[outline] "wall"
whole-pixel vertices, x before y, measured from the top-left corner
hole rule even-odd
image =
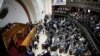
[[[0,0],[0,10],[2,5],[3,4],[3,0]]]
[[[35,23],[38,23],[42,18],[43,20],[44,16],[42,13],[43,9],[43,2],[42,4],[41,0],[32,0],[32,3],[34,7],[36,14],[37,21],[36,19]]]
[[[5,0],[3,4],[1,9],[5,7],[8,7],[8,11],[9,10],[7,15],[4,19],[0,20],[0,27],[2,27],[11,22],[12,23],[17,22],[21,23],[25,23],[28,22],[28,18],[23,8],[24,7],[20,7],[22,6],[14,0]]]
[[[31,20],[33,24],[36,23],[37,23],[42,19],[44,19],[44,15],[47,14],[51,14],[52,12],[52,6],[51,8],[52,4],[52,0],[29,0],[31,1],[27,0],[22,0],[26,7],[30,16]],[[13,0],[5,0],[2,8],[6,7],[10,8],[8,9],[9,11],[7,15],[3,20],[0,20],[0,27],[4,26],[10,22],[12,23],[15,22],[24,23],[28,22],[28,18],[23,8],[22,6],[21,8],[21,5],[15,1]]]
[[[37,22],[41,20],[42,19],[44,19],[44,15],[45,15],[43,11],[44,11],[43,1],[41,0],[35,0],[37,1],[38,9],[40,9],[36,11],[40,11],[37,13],[39,14],[37,18],[38,19]]]
[[[29,0],[31,1],[27,0],[22,0],[22,1],[25,5],[27,9],[30,16],[31,20],[33,24],[36,23],[38,23],[42,18],[43,20],[44,16],[42,13],[43,9],[43,5],[42,7],[43,3],[42,4],[41,0]]]
[[[31,20],[33,24],[36,23],[37,23],[43,19],[44,19],[44,15],[47,14],[52,14],[52,0],[29,0],[31,1],[27,0],[22,0],[23,2],[26,6],[31,18]]]
[[[26,7],[30,16],[31,20],[33,24],[36,23],[37,23],[43,19],[44,19],[44,15],[47,14],[51,14],[52,12],[52,8],[51,10],[52,6],[52,0],[29,0],[31,1],[27,0],[22,0]]]
[[[30,16],[30,18],[33,24],[35,24],[33,23],[37,20],[36,16],[37,17],[36,13],[35,8],[33,5],[31,0],[30,1],[28,0],[22,0],[22,1],[25,5],[28,12]]]
[[[44,13],[47,14],[52,14],[52,0],[41,0],[43,1]]]

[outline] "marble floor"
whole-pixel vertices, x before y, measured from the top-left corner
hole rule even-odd
[[[38,49],[35,50],[34,48],[32,49],[35,54],[35,56],[37,56],[37,55],[42,53],[44,50],[42,49],[42,45],[45,41],[47,39],[47,35],[44,33],[43,35],[43,32],[40,32],[39,37],[40,35],[39,39],[40,38],[39,40]],[[59,53],[59,48],[57,51],[53,52],[52,50],[51,55],[55,53],[56,52],[58,53],[58,56],[75,56],[73,55],[69,55],[69,51],[68,49],[67,53]],[[69,48],[70,50],[70,45]]]

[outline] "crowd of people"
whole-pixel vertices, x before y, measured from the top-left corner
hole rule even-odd
[[[59,17],[61,18],[54,18],[50,21],[47,23],[46,21],[48,20],[45,20],[44,24],[45,30],[46,33],[48,37],[46,41],[42,44],[42,48],[48,50],[50,48],[49,52],[50,51],[57,51],[59,48],[59,53],[67,53],[68,52],[68,48],[70,52],[69,54],[72,54],[70,55],[75,54],[76,56],[79,55],[77,56],[81,55],[81,56],[85,55],[85,54],[88,50],[88,43],[86,39],[85,40],[84,35],[82,35],[81,29],[74,23],[67,18],[63,17]],[[57,54],[56,52],[55,56]]]
[[[73,22],[67,18],[65,17],[60,17],[56,18],[52,18],[48,23],[46,19],[45,18],[44,23],[42,26],[40,23],[39,27],[38,31],[39,30],[38,32],[44,29],[45,27],[45,30],[44,30],[47,36],[47,38],[45,42],[43,43],[41,47],[42,47],[42,49],[46,50],[41,53],[37,55],[39,56],[59,56],[58,52],[56,51],[59,50],[59,53],[68,53],[69,51],[69,55],[82,56],[83,56],[89,51],[88,46],[89,43],[88,42],[85,38],[85,37],[82,33],[80,28]],[[33,43],[33,47],[34,45],[35,49],[38,49],[37,44],[38,46],[39,40],[38,41],[39,37],[40,36],[37,36],[35,41]],[[53,54],[51,54],[51,50],[52,51],[56,52]]]
[[[87,26],[86,29],[88,26],[89,30],[90,28],[95,37],[96,38],[99,40],[100,40],[100,17],[98,13],[96,12],[87,13],[87,15],[83,14],[78,14],[77,12],[75,13],[71,13],[70,15],[74,17],[82,23]]]
[[[100,40],[100,19],[98,15],[91,15],[89,23],[89,26],[94,34],[95,34],[95,37]]]

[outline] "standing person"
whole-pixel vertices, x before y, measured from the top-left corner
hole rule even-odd
[[[74,38],[75,38],[73,34],[70,39],[70,43],[71,47],[70,50],[70,54],[74,53],[73,52],[74,46]]]
[[[43,34],[45,34],[45,29],[47,25],[45,21],[42,25],[43,27]]]
[[[36,40],[39,44],[39,34],[36,34],[35,38],[35,42]]]
[[[37,44],[38,46],[38,42],[36,41],[34,41],[34,48],[37,49],[38,49]]]
[[[51,56],[58,56],[58,53],[57,52],[53,52],[55,53]]]
[[[45,50],[40,54],[37,56],[51,56],[51,54],[49,50]]]
[[[31,50],[27,50],[25,54],[25,56],[35,56],[35,53]]]

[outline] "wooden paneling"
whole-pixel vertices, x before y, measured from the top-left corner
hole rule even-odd
[[[15,35],[20,29],[25,28],[25,26],[26,25],[17,23],[15,24],[12,26],[10,26],[12,27],[3,33],[2,34],[3,40],[6,47],[7,49],[11,41]]]
[[[19,50],[21,48],[22,51],[25,47],[25,50],[32,42],[32,41],[35,37],[35,35],[37,31],[37,26],[34,26],[29,33],[29,27],[27,25],[23,24],[16,23],[12,26],[10,26],[12,27],[3,33],[2,34],[3,40],[7,50],[8,50],[8,48],[11,42],[12,39],[13,41],[16,46],[16,48],[17,46]],[[20,41],[21,39],[21,43]]]

